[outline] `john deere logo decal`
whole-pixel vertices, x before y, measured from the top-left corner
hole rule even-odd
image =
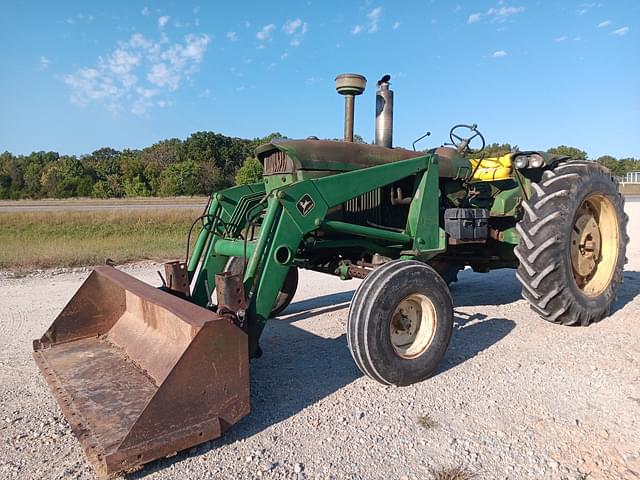
[[[314,208],[315,204],[312,198],[306,193],[297,203],[297,207],[302,216],[306,216]]]

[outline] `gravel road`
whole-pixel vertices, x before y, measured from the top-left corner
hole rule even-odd
[[[405,388],[385,387],[361,375],[349,355],[344,334],[349,301],[359,281],[343,282],[311,272],[303,272],[298,295],[283,317],[269,322],[262,341],[264,357],[251,363],[252,413],[220,439],[151,464],[129,478],[146,480],[185,478],[204,479],[279,478],[430,479],[432,469],[462,465],[482,479],[640,479],[640,230],[640,203],[629,203],[631,242],[624,282],[611,317],[587,328],[567,328],[540,321],[521,298],[513,270],[479,274],[466,270],[452,289],[455,302],[456,330],[449,350],[438,374],[425,382]],[[84,271],[60,273],[48,271],[22,278],[0,277],[0,479],[93,479],[93,473],[31,359],[31,340],[40,336],[88,273]],[[157,285],[155,264],[124,266],[125,272]]]

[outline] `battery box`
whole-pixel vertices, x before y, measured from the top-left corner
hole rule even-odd
[[[488,226],[489,210],[480,208],[450,208],[445,210],[444,219],[445,232],[454,240],[465,241],[485,241],[488,236]]]

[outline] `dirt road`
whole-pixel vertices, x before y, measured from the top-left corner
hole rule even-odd
[[[269,322],[262,343],[265,355],[251,364],[252,413],[221,439],[150,465],[130,478],[160,479],[189,478],[208,479],[283,478],[425,479],[432,469],[463,464],[483,479],[640,479],[640,223],[640,203],[630,202],[627,207],[631,220],[627,272],[611,317],[588,328],[559,327],[540,320],[520,297],[518,284],[512,271],[497,271],[484,275],[465,270],[451,290],[455,300],[456,327],[452,343],[438,374],[425,382],[406,388],[384,387],[361,375],[349,355],[344,334],[349,301],[359,282],[343,282],[311,272],[303,272],[298,295],[283,317]],[[94,478],[91,470],[30,357],[31,340],[39,337],[86,276],[86,272],[0,279],[0,479]],[[125,271],[157,285],[154,265],[126,266]]]
[[[207,197],[147,197],[116,199],[94,199],[36,200],[22,200],[16,201],[4,200],[0,201],[0,213],[39,212],[95,211],[100,210],[179,209],[203,209],[207,203]]]

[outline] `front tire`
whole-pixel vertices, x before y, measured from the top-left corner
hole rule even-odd
[[[439,365],[447,349],[453,329],[453,309],[451,296],[445,282],[432,267],[417,261],[396,260],[379,267],[367,276],[356,292],[350,307],[347,325],[347,335],[350,351],[357,365],[362,372],[380,383],[404,386],[419,382],[429,377]]]
[[[627,217],[624,211],[624,201],[610,172],[595,162],[569,161],[544,172],[540,182],[533,184],[534,192],[530,199],[523,203],[525,214],[516,227],[522,239],[514,251],[521,263],[516,274],[522,285],[522,294],[534,310],[547,321],[565,325],[587,325],[600,320],[608,314],[618,286],[622,281],[628,237],[626,233]]]

